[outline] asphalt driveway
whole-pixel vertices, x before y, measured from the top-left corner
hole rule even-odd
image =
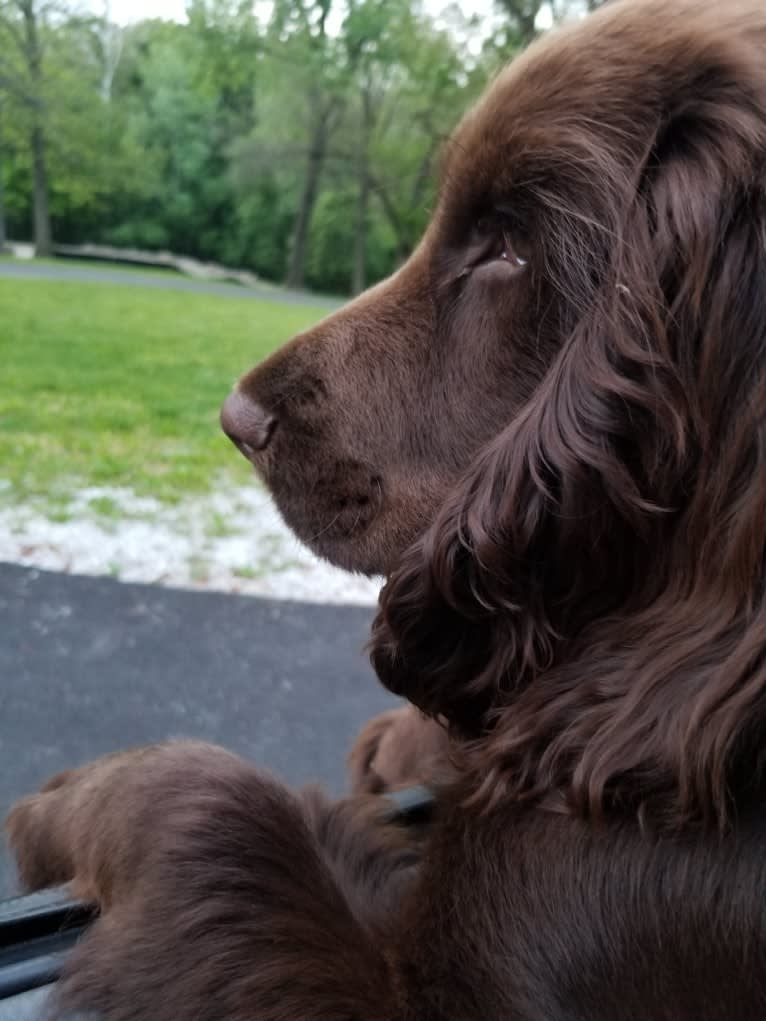
[[[366,718],[394,703],[374,677],[363,650],[373,612],[366,608],[292,603],[213,593],[190,592],[38,571],[0,563],[0,812],[54,772],[120,748],[175,737],[198,737],[220,743],[276,771],[292,784],[320,780],[338,794],[344,789],[344,758],[351,740]],[[7,858],[0,856],[0,896],[13,892],[13,877]]]

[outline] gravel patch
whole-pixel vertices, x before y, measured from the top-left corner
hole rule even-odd
[[[173,587],[213,590],[311,602],[369,605],[376,603],[382,580],[350,574],[328,565],[301,546],[283,522],[268,492],[253,484],[245,488],[222,488],[205,497],[187,498],[173,507],[114,486],[80,489],[54,507],[39,508],[29,504],[0,506],[0,561],[85,575],[110,575],[123,581],[156,583]]]

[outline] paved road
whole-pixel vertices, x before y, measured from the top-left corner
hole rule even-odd
[[[255,299],[283,304],[298,304],[330,309],[338,307],[343,301],[334,298],[297,291],[291,291],[266,285],[247,287],[231,283],[197,280],[172,272],[143,272],[132,269],[124,270],[95,266],[69,265],[64,262],[54,265],[34,262],[0,260],[0,277],[109,284],[221,295],[246,300]]]
[[[55,771],[117,749],[171,737],[192,736],[216,741],[277,771],[291,783],[320,779],[338,793],[344,786],[343,760],[353,736],[367,717],[393,704],[374,677],[363,652],[372,613],[371,609],[279,602],[215,593],[188,592],[57,574],[0,563],[0,812]],[[12,891],[12,874],[6,859],[0,858],[0,896]]]

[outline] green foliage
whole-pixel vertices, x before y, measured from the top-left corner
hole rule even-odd
[[[354,237],[354,221],[347,215],[355,200],[354,193],[329,188],[320,196],[313,220],[306,280],[310,287],[341,295],[347,290],[352,268],[352,253]],[[376,218],[366,238],[365,255],[371,279],[380,279],[388,273],[394,264],[396,241],[386,223]]]
[[[250,188],[244,185],[235,187],[234,218],[231,230],[222,241],[221,260],[225,265],[240,266],[249,266],[265,278],[271,280],[282,280],[286,274],[289,236],[294,210],[290,195],[281,187],[277,174],[266,169],[262,174],[255,175]]]
[[[490,33],[449,4],[438,18],[421,0],[274,0],[261,22],[250,0],[189,0],[187,25],[148,19],[126,28],[81,13],[78,0],[0,0],[0,168],[10,237],[29,237],[32,229],[33,165],[29,123],[32,109],[40,115],[47,155],[49,203],[55,239],[64,242],[102,242],[177,252],[252,269],[263,276],[341,294],[387,274],[410,253],[426,223],[434,200],[434,170],[440,149],[461,112],[474,100],[501,62],[532,38],[543,0],[496,0],[498,19]],[[25,4],[35,11],[41,51],[40,75],[35,80],[25,56],[22,13]],[[553,0],[553,14],[583,13],[601,0]]]

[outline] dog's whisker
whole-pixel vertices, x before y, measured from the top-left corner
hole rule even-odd
[[[318,540],[323,535],[332,528],[334,524],[338,521],[343,511],[338,511],[331,521],[316,533],[306,540],[307,544],[310,545]]]

